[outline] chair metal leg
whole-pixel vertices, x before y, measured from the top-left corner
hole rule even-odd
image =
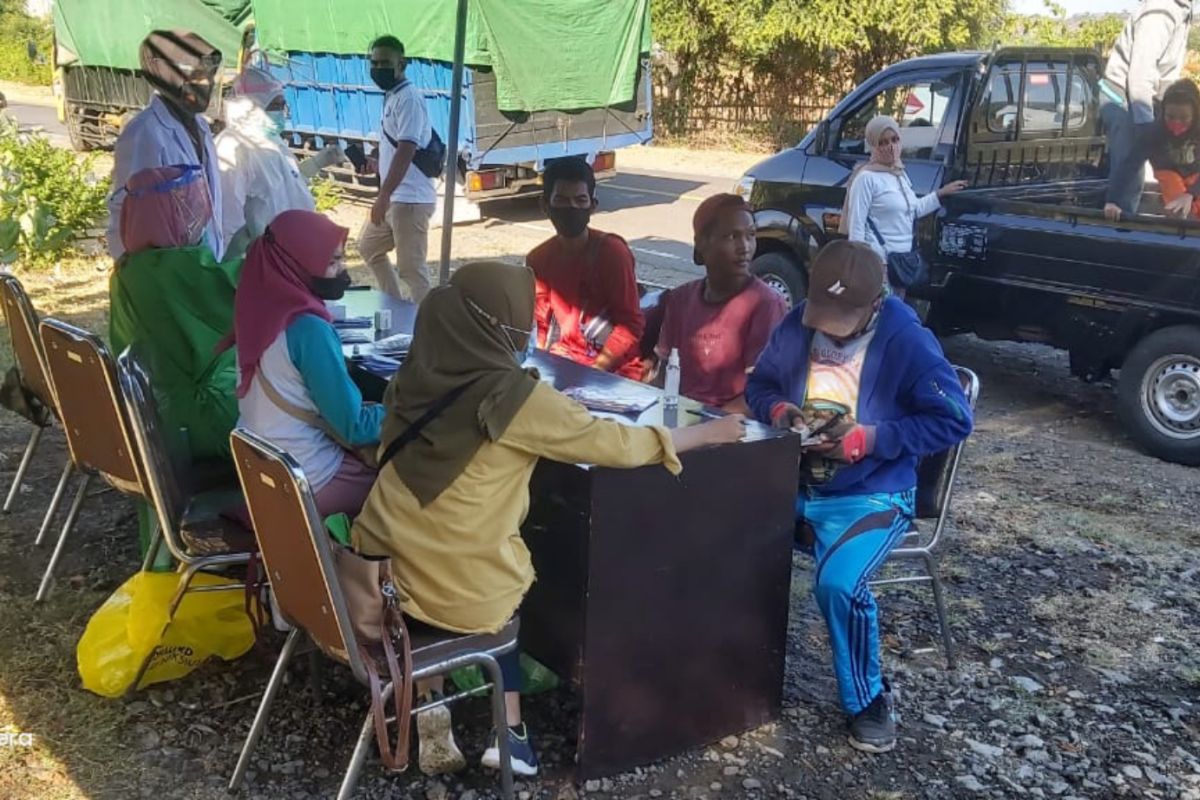
[[[64,550],[66,541],[76,521],[87,491],[92,476],[85,474],[78,488],[48,565],[44,574],[35,599],[36,602],[42,602],[48,595],[53,577],[53,573]]]
[[[154,516],[153,523],[154,531],[141,567],[141,571],[146,572],[151,571],[154,564],[157,559],[158,553],[163,541],[163,532],[156,515]]]
[[[35,546],[41,546],[52,524],[68,482],[74,470],[74,465],[68,456],[61,476],[54,492],[35,541]]]
[[[167,626],[171,624],[174,616],[201,564],[196,563],[180,569],[180,581],[168,609]],[[136,692],[158,649],[157,644],[144,658],[138,670],[134,679],[126,691],[127,696]]]
[[[506,800],[514,800],[514,783],[509,742],[503,675],[496,658],[481,653],[480,663],[487,673],[493,686],[491,694],[493,710],[494,724],[496,730],[501,779],[501,796]]]
[[[956,660],[953,640],[949,629],[938,562],[935,556],[931,553],[925,553],[924,558],[926,569],[931,579],[940,632],[943,642],[947,664],[947,668],[953,670],[956,666]]]
[[[302,633],[298,628],[291,631],[286,639],[266,688],[228,787],[230,791],[236,791],[242,783],[249,764],[251,755],[264,729],[269,710],[282,683],[289,662]]]
[[[370,744],[374,736],[373,715],[369,709],[337,795],[337,800],[349,800],[352,796],[362,770]],[[390,691],[390,683],[387,691]]]
[[[42,435],[44,428],[35,426],[25,449],[2,509],[3,513],[8,513],[13,505],[30,462]]]
[[[308,657],[308,665],[309,669],[308,676],[309,689],[312,696],[312,701],[316,704],[320,704],[322,697],[322,682],[324,662],[323,654],[318,650],[314,649],[309,652]]]

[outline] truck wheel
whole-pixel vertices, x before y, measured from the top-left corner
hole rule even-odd
[[[66,115],[66,125],[69,141],[73,149],[78,152],[87,152],[93,149],[94,145],[85,138],[82,134],[83,119],[81,111],[71,108],[68,104]]]
[[[756,257],[751,264],[751,272],[782,296],[790,309],[807,296],[807,276],[804,271],[791,256],[781,252],[768,252]]]
[[[1200,465],[1200,327],[1177,326],[1156,331],[1138,343],[1128,355],[1122,367],[1118,387],[1118,409],[1123,421],[1136,441],[1151,454],[1168,461],[1190,465]]]

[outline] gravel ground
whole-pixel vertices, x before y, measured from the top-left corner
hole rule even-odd
[[[892,755],[866,756],[848,748],[836,701],[824,630],[809,593],[812,570],[804,557],[795,559],[784,714],[777,723],[611,779],[575,785],[571,776],[575,703],[569,688],[528,700],[527,714],[545,765],[543,777],[520,785],[521,798],[823,798],[1200,798],[1200,534],[1194,519],[1200,503],[1200,471],[1146,458],[1122,434],[1112,414],[1112,387],[1082,384],[1068,377],[1065,357],[1044,348],[990,343],[962,336],[945,343],[951,359],[978,371],[983,387],[977,429],[966,451],[942,561],[960,666],[948,672],[938,649],[931,598],[924,588],[890,589],[881,596],[885,667],[899,693],[900,745]],[[276,637],[234,664],[209,664],[186,679],[119,701],[102,700],[80,689],[73,648],[92,611],[137,567],[132,507],[111,491],[90,499],[51,602],[35,609],[30,601],[48,553],[31,543],[64,453],[57,431],[22,488],[18,510],[0,520],[0,734],[32,733],[33,747],[0,736],[0,798],[226,798],[224,787],[280,641]],[[366,708],[346,672],[329,665],[310,681],[311,664],[300,658],[276,707],[243,796],[256,799],[332,797]],[[42,309],[104,331],[105,280],[93,266],[28,281]],[[386,776],[370,761],[357,797],[484,798],[495,796],[496,781],[474,765],[452,780]],[[489,722],[486,702],[472,699],[455,711],[459,741],[472,760],[478,759]],[[28,428],[7,413],[0,417],[0,486],[7,488]],[[470,228],[458,241],[465,257],[514,253],[518,242],[488,238],[487,226]]]

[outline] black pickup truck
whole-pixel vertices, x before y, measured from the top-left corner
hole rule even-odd
[[[793,302],[806,295],[807,265],[819,246],[836,236],[847,180],[856,164],[866,159],[863,129],[872,116],[888,113],[901,123],[904,162],[918,195],[955,179],[966,179],[972,188],[945,199],[942,211],[920,222],[918,244],[931,266],[931,282],[911,292],[928,325],[941,336],[968,331],[986,339],[1045,343],[1069,351],[1072,373],[1091,382],[1120,369],[1117,396],[1120,416],[1134,438],[1152,454],[1175,462],[1200,465],[1200,222],[1165,218],[1158,194],[1146,193],[1138,216],[1112,224],[1101,213],[1107,164],[1104,139],[1098,126],[1098,81],[1103,63],[1094,50],[1020,48],[922,57],[895,64],[862,83],[796,146],[757,164],[738,185],[755,210],[759,241],[753,271]]]

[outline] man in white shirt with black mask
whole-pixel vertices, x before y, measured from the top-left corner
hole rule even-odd
[[[359,237],[359,251],[367,265],[371,268],[381,289],[393,297],[403,298],[402,282],[413,301],[419,303],[430,290],[430,279],[426,264],[429,226],[436,205],[436,191],[433,181],[413,161],[419,150],[429,146],[434,137],[423,95],[405,76],[406,62],[404,45],[395,37],[388,35],[375,40],[370,51],[372,80],[386,93],[380,133],[378,168],[380,179],[379,194]],[[394,249],[397,255],[394,268],[388,254]]]

